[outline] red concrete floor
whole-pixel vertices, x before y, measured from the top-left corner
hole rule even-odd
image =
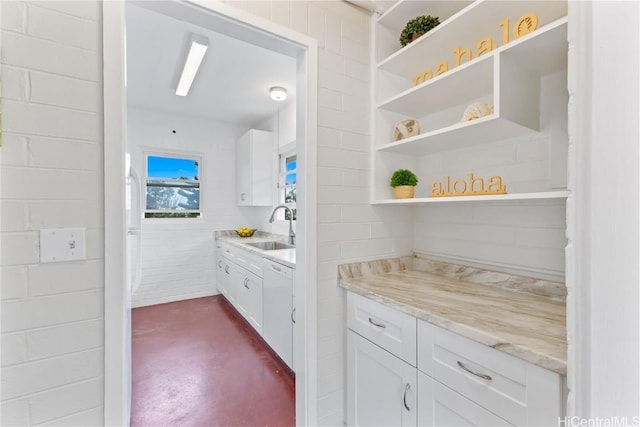
[[[132,403],[131,426],[293,426],[295,422],[295,398],[293,378],[250,327],[221,295],[134,309],[132,315]]]

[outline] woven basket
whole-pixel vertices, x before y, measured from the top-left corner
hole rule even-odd
[[[412,198],[414,197],[414,193],[415,187],[413,186],[406,185],[404,186],[398,186],[394,188],[394,194],[395,198],[400,199],[405,199]]]

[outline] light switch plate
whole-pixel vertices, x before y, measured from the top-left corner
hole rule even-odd
[[[86,260],[85,241],[85,228],[58,228],[54,229],[40,229],[40,263],[46,263],[79,260]]]

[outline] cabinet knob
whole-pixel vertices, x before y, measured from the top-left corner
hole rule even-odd
[[[411,410],[407,403],[407,394],[410,390],[410,384],[407,383],[405,387],[403,398],[403,404],[407,411],[409,411]]]
[[[241,193],[240,197],[241,201],[245,201],[245,193]]]

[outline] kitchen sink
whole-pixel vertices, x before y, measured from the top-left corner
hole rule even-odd
[[[276,241],[269,241],[265,242],[259,242],[247,243],[245,244],[262,250],[268,251],[271,250],[290,249],[294,249],[296,246],[285,243]]]

